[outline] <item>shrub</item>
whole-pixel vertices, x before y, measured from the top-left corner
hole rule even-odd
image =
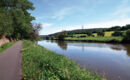
[[[123,41],[124,42],[129,42],[130,44],[130,30],[128,30],[125,35]]]
[[[123,36],[123,33],[119,31],[115,31],[112,35],[113,36]]]
[[[104,36],[104,32],[102,31],[100,31],[96,34],[99,36]]]

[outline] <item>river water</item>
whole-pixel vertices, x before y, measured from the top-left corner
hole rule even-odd
[[[83,67],[90,70],[95,71],[102,75],[105,75],[107,79],[112,80],[130,80],[130,44],[117,44],[99,43],[95,43],[79,42],[75,42],[55,41],[43,40],[45,41],[39,41],[38,44],[45,47],[46,48],[55,52],[58,54],[64,55],[65,56],[70,59],[71,59],[76,62]]]

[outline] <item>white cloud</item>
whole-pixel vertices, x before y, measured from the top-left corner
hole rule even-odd
[[[130,24],[130,18],[126,18],[128,19],[116,20],[108,21],[104,22],[94,23],[90,24],[86,24],[84,25],[84,29],[98,28],[109,28],[113,26],[123,26],[127,24]],[[80,26],[68,26],[63,29],[64,30],[69,30],[82,29],[82,25],[78,25]]]
[[[127,24],[130,24],[130,18],[125,19],[115,20],[103,22],[94,24],[89,24],[84,27],[86,28],[108,28],[114,26],[123,26]]]
[[[111,17],[117,17],[119,19],[123,19],[128,18],[128,13],[130,13],[130,7],[128,7],[128,4],[129,0],[122,0],[121,4],[116,8],[118,9],[114,11],[111,15]]]
[[[49,23],[42,23],[42,27],[44,28],[45,27],[49,27],[53,25]]]
[[[119,19],[124,19],[128,18],[128,13],[130,13],[130,8],[122,8],[118,10],[114,12],[113,12],[111,17],[117,17]]]
[[[123,8],[125,9],[120,9],[116,11],[112,14],[113,16],[118,15],[126,14],[130,12],[130,8]]]
[[[52,19],[55,19],[62,20],[65,16],[70,14],[73,8],[72,7],[70,8],[65,8],[61,10],[56,12],[54,15],[53,17],[52,15]]]

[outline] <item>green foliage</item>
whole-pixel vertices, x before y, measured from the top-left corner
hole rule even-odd
[[[111,35],[114,36],[123,36],[123,33],[120,31],[116,31]]]
[[[5,35],[11,35],[12,31],[13,33],[12,22],[10,13],[5,10],[6,9],[0,8],[0,36]]]
[[[126,33],[124,37],[124,40],[122,41],[127,42],[129,42],[130,44],[130,30],[126,31]]]
[[[73,37],[80,38],[88,37],[87,36],[87,34],[74,34]],[[71,36],[66,36],[69,37]]]
[[[110,27],[109,31],[117,31],[121,29],[121,27],[119,26],[115,26],[111,28]]]
[[[36,38],[37,35],[38,37],[38,34],[34,28],[31,22],[31,21],[35,19],[36,18],[32,17],[28,11],[29,10],[33,10],[34,8],[32,3],[28,0],[1,0],[0,3],[0,25],[1,23],[0,28],[0,36],[4,36],[3,35],[10,38],[11,36],[11,38],[22,39],[30,39],[31,37],[31,40]],[[32,38],[33,37],[35,38]]]
[[[65,31],[60,32],[57,36],[56,36],[58,40],[65,40],[63,39],[67,36],[67,32]]]
[[[92,32],[87,32],[88,37],[89,36],[92,36]]]
[[[14,42],[10,42],[12,43],[7,43],[3,44],[0,48],[0,52],[2,52],[14,44],[16,43]]]
[[[37,45],[32,42],[28,41],[23,41],[22,60],[22,80],[105,80],[104,78],[100,76],[96,73],[93,73],[89,71],[85,71],[85,70],[80,68],[77,64],[72,61],[68,59],[63,56],[57,54],[42,47]]]
[[[96,35],[100,36],[104,36],[104,32],[102,31],[100,31],[96,33],[98,34]]]
[[[130,29],[130,24],[129,24],[125,26],[123,26],[122,25],[121,30],[126,30]]]

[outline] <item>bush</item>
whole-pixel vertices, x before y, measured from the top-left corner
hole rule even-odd
[[[124,42],[129,42],[130,44],[130,30],[128,30],[125,35],[123,41]]]
[[[92,32],[87,32],[88,37],[89,36],[92,36]]]
[[[123,33],[119,31],[115,31],[112,35],[113,36],[123,36]]]
[[[87,36],[84,35],[82,35],[78,37],[82,38],[85,38]]]
[[[67,36],[67,32],[65,31],[60,32],[57,36],[58,40],[65,40],[63,39]]]
[[[102,31],[100,31],[96,34],[99,36],[104,36],[104,32]]]

